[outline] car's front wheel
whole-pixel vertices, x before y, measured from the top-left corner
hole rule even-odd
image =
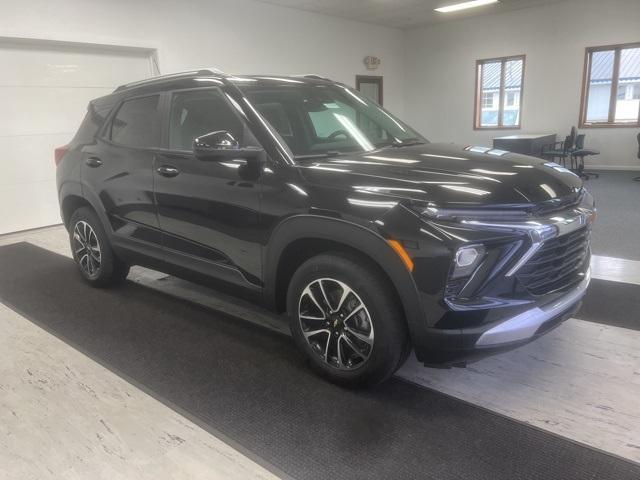
[[[370,386],[378,384],[389,378],[401,365],[405,359],[408,346],[408,334],[402,313],[388,280],[372,266],[351,255],[339,253],[317,255],[303,263],[294,274],[289,286],[288,297],[288,307],[291,331],[297,344],[306,354],[315,370],[332,382],[351,387]]]
[[[70,220],[69,227],[69,236],[73,257],[83,278],[92,286],[103,287],[114,285],[125,280],[129,272],[129,266],[117,257],[111,247],[109,240],[99,219],[93,210],[87,207],[82,207],[75,211]]]

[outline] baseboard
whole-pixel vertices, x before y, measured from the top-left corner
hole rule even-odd
[[[0,239],[4,239],[13,235],[20,235],[27,234],[41,230],[43,230],[63,225],[61,222],[54,224],[20,230],[0,233]]]
[[[614,165],[597,165],[585,164],[585,170],[589,171],[593,170],[604,171],[610,170],[611,171],[640,171],[640,164],[631,166],[627,165],[620,166]]]

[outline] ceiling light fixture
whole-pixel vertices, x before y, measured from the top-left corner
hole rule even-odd
[[[499,0],[473,0],[471,1],[464,2],[436,8],[434,10],[441,13],[448,13],[468,9],[482,6],[492,4],[499,3]]]

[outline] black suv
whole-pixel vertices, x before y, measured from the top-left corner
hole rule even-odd
[[[68,230],[74,258],[85,280],[96,287],[123,281],[133,263],[196,281],[215,283],[289,315],[292,335],[317,371],[332,381],[346,385],[372,385],[392,376],[412,350],[425,365],[462,365],[468,360],[520,345],[550,330],[576,311],[589,282],[589,235],[595,212],[593,199],[576,176],[556,163],[488,148],[429,143],[419,133],[352,88],[317,76],[231,76],[215,70],[201,70],[128,84],[89,104],[87,115],[71,144],[56,150],[57,180],[62,217]]]

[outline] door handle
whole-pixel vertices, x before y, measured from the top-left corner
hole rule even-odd
[[[178,169],[172,166],[168,165],[163,165],[157,169],[157,171],[160,175],[171,178],[177,176],[180,172]]]
[[[102,161],[97,157],[90,157],[86,159],[85,163],[90,167],[94,168],[99,167],[102,165]]]

